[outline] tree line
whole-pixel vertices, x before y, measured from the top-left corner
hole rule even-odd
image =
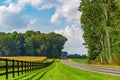
[[[67,38],[59,34],[57,34],[53,32],[47,34],[43,33],[42,33],[39,31],[35,31],[29,30],[31,31],[28,31],[24,33],[16,33],[18,32],[8,33],[0,32],[0,56],[40,56],[55,57],[59,57],[61,55],[62,51],[64,45],[67,40]]]
[[[87,59],[87,55],[85,54],[82,55],[78,54],[69,54],[68,53],[67,58],[76,58],[83,59]]]
[[[110,63],[119,64],[120,66],[120,0],[81,0],[80,6],[78,10],[82,12],[81,20],[81,24],[84,31],[84,35],[83,36],[85,40],[85,44],[88,49],[88,55],[89,63],[99,63],[106,64]]]

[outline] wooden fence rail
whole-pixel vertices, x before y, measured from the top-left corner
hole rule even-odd
[[[5,75],[6,75],[6,80],[8,80],[8,74],[10,74],[11,72],[13,79],[15,77],[15,73],[17,73],[19,77],[20,75],[20,71],[22,75],[23,74],[29,72],[30,72],[37,69],[44,68],[50,65],[55,61],[53,60],[52,62],[40,63],[42,62],[37,62],[23,61],[16,60],[4,59],[0,58],[0,61],[5,61],[5,65],[1,66],[0,65],[0,69],[5,69],[5,72],[0,73],[0,76]],[[9,65],[9,62],[12,62],[12,65]],[[12,71],[9,71],[10,68]],[[15,64],[16,63],[18,64]]]

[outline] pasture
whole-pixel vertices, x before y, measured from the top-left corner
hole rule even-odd
[[[87,59],[75,58],[70,58],[68,59],[71,63],[72,62],[83,64],[87,64],[87,62],[88,64]]]
[[[0,57],[0,58],[13,60],[14,58],[14,60],[27,61],[42,61],[46,59],[48,57],[40,56],[8,56],[6,57]]]

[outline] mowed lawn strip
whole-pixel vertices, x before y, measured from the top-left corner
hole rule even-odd
[[[68,61],[76,63],[85,64],[89,63],[88,62],[88,60],[87,59],[75,58],[72,58],[68,59]]]

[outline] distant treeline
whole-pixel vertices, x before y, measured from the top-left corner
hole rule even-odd
[[[69,58],[77,58],[86,59],[87,57],[87,55],[86,54],[82,55],[78,54],[70,54],[66,56]]]
[[[56,34],[52,32],[48,34],[42,33],[40,31],[36,31],[36,32],[31,30],[29,31],[28,31],[25,33],[19,33],[15,32],[11,33],[6,33],[0,32],[0,55],[3,56],[40,56],[55,57],[59,57],[61,55],[61,51],[63,48],[64,44],[67,40],[66,38],[59,34]]]

